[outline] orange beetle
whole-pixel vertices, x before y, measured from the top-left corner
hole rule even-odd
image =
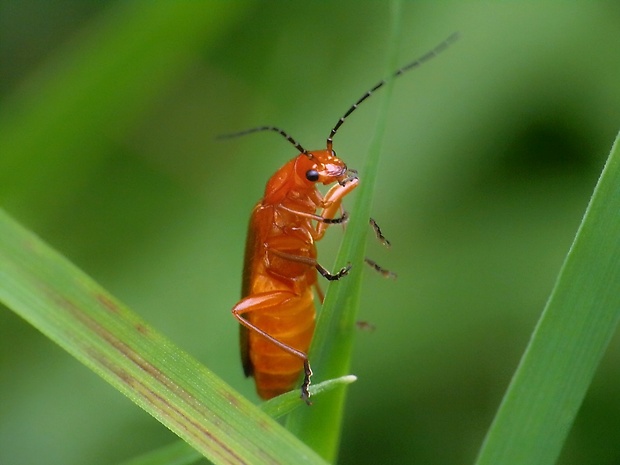
[[[301,152],[276,172],[268,181],[263,199],[255,206],[251,216],[246,244],[241,301],[233,307],[232,312],[241,325],[240,330],[242,359],[245,376],[254,376],[259,397],[269,399],[292,389],[303,370],[304,378],[301,387],[301,396],[308,404],[310,379],[312,372],[307,354],[315,328],[314,288],[322,302],[323,296],[317,281],[317,271],[328,280],[337,280],[349,273],[350,265],[332,274],[317,262],[316,242],[322,238],[328,225],[346,223],[347,213],[337,217],[343,198],[356,188],[359,182],[356,171],[348,169],[332,148],[333,137],[346,118],[365,100],[387,82],[382,80],[366,93],[340,118],[327,139],[326,150],[308,151],[281,129],[271,126],[260,127],[222,137],[234,137],[260,131],[275,131],[285,138]],[[394,73],[394,78],[418,66],[442,51],[458,37],[454,34],[423,56]],[[370,223],[381,240],[387,243],[376,223],[371,219]],[[333,185],[323,196],[317,188],[317,184]],[[373,262],[368,263],[387,276],[391,274]]]
[[[330,273],[316,261],[317,253],[315,242],[322,238],[328,225],[345,221],[346,215],[334,219],[334,214],[339,210],[342,198],[357,186],[358,180],[331,149],[312,152],[305,151],[282,167],[267,183],[265,196],[254,208],[250,222],[246,247],[242,292],[245,297],[231,310],[241,324],[241,341],[243,365],[246,376],[254,376],[259,395],[265,400],[292,389],[303,367],[305,377],[302,387],[302,396],[307,399],[311,371],[306,354],[314,331],[315,315],[312,287],[316,288],[322,300],[322,294],[317,283],[317,269],[326,279],[335,280],[347,274],[349,266],[334,274]],[[316,187],[316,183],[329,184],[337,183],[323,197]],[[315,213],[318,209],[323,210],[319,216]]]

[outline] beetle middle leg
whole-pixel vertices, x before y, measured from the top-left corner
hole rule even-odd
[[[295,262],[301,263],[313,267],[324,277],[329,281],[338,280],[347,275],[352,267],[350,263],[334,274],[330,273],[326,268],[319,264],[315,258],[301,255],[292,254],[275,249],[271,249],[270,252],[275,255],[281,258]]]
[[[365,260],[364,258],[366,264],[367,264],[384,277],[387,278],[395,279],[397,278],[397,274],[379,265],[378,263],[371,259],[366,257]]]
[[[388,248],[390,248],[391,244],[389,240],[384,236],[377,222],[371,217],[370,219],[369,217],[369,223],[373,229],[377,238],[382,244]]]
[[[396,273],[382,267],[376,262],[370,258],[366,257],[364,261],[376,271],[385,277],[388,278],[396,279],[397,277]],[[377,238],[382,244],[388,248],[392,245],[386,237],[383,234],[378,224],[373,218],[369,218],[369,224],[373,229]]]
[[[328,225],[335,224],[344,224],[348,221],[349,217],[348,213],[345,210],[340,217],[327,217],[316,214],[299,211],[288,207],[284,205],[280,205],[279,208],[302,217],[308,218],[316,221],[320,223],[324,223]]]

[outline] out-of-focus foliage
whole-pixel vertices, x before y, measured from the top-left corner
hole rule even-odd
[[[613,2],[411,3],[403,8],[402,64],[459,30],[462,39],[438,59],[396,82],[373,212],[393,245],[389,251],[370,241],[368,255],[399,274],[397,282],[385,281],[368,270],[361,313],[376,329],[358,335],[352,371],[360,378],[351,388],[339,463],[465,463],[472,462],[553,284],[620,123],[620,7]],[[46,149],[5,165],[0,152],[1,204],[12,214],[223,378],[255,400],[252,383],[243,379],[238,358],[237,325],[228,311],[238,298],[247,218],[269,175],[296,152],[274,133],[222,142],[215,135],[266,124],[280,125],[308,148],[320,148],[337,118],[381,76],[384,66],[389,12],[382,2],[267,2],[250,4],[209,40],[184,48],[170,40],[172,50],[144,49],[170,58],[171,69],[124,96],[127,112],[101,116],[100,126],[88,128],[88,139],[76,137],[81,115],[66,115],[58,137]],[[174,440],[163,427],[4,308],[0,312],[0,463],[112,463]],[[35,115],[51,85],[68,98],[81,90],[61,87],[67,63],[87,63],[105,25],[127,18],[126,2],[40,1],[0,2],[0,133]],[[620,456],[619,343],[615,340],[593,383],[559,462],[563,465],[616,463]],[[340,129],[334,147],[352,168],[359,166],[369,142],[378,104],[369,101]],[[329,267],[341,233],[336,227],[321,246],[322,263]],[[90,115],[105,102],[107,95],[97,95],[80,110]],[[126,66],[129,77],[150,57],[138,56]],[[205,2],[205,10],[223,8],[224,2]],[[221,312],[205,313],[206,302]]]

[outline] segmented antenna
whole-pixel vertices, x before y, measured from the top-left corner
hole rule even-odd
[[[397,70],[391,77],[395,78],[414,68],[418,67],[438,55],[446,49],[459,38],[459,33],[454,33],[431,50],[414,61]],[[356,110],[358,106],[368,98],[376,91],[385,85],[387,81],[386,80],[382,80],[364,94],[356,103],[352,105],[342,117],[338,121],[331,131],[327,140],[327,149],[332,151],[333,138],[348,116]]]
[[[299,152],[310,156],[308,151],[303,148],[300,144],[287,133],[281,129],[273,126],[263,126],[259,127],[250,129],[235,133],[228,134],[217,136],[218,139],[222,139],[233,138],[243,136],[251,133],[265,131],[272,131],[276,132],[282,136],[296,148]]]

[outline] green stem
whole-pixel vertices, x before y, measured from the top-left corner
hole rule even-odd
[[[347,278],[329,285],[310,351],[310,358],[316,377],[321,380],[339,377],[349,372],[356,315],[358,309],[367,233],[369,229],[368,221],[371,211],[373,192],[386,124],[393,79],[389,79],[383,94],[377,125],[365,164],[360,173],[360,186],[355,193],[357,197],[342,245],[337,258],[337,265],[341,266],[349,262],[353,263],[353,268]],[[337,456],[343,415],[346,389],[341,387],[317,399],[313,407],[295,410],[288,418],[287,427],[326,460],[334,463]],[[386,68],[391,70],[396,68],[396,57],[400,40],[400,0],[392,0],[391,5],[391,27],[392,31]]]

